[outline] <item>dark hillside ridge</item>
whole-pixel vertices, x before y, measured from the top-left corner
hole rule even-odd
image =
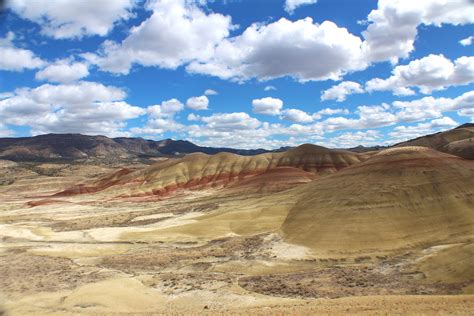
[[[15,161],[42,161],[65,160],[103,159],[110,160],[131,159],[145,157],[157,157],[181,155],[191,153],[200,152],[208,154],[215,154],[221,152],[227,152],[242,155],[254,155],[269,152],[268,150],[260,149],[250,150],[227,148],[202,147],[188,141],[167,139],[157,141],[140,138],[127,138],[123,137],[115,138],[109,138],[105,136],[93,136],[78,134],[47,134],[32,137],[10,138],[0,138],[0,158]],[[274,151],[285,151],[283,149]]]
[[[421,146],[431,148],[441,152],[447,153],[461,157],[465,159],[474,160],[474,123],[466,123],[453,129],[428,135],[420,137],[393,145],[393,147],[416,146]]]

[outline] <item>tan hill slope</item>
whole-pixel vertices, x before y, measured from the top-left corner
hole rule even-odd
[[[193,222],[166,228],[159,228],[145,232],[130,233],[122,236],[125,240],[161,240],[166,237],[175,240],[192,240],[197,237],[210,240],[234,234],[245,236],[272,232],[281,234],[284,241],[296,245],[291,247],[296,251],[302,246],[314,255],[328,258],[351,257],[385,253],[398,253],[404,249],[425,249],[436,245],[472,242],[474,235],[474,162],[423,147],[404,147],[385,150],[360,163],[352,165],[337,172],[281,192],[252,197],[243,193],[242,198],[222,199],[217,209],[194,218]],[[461,271],[465,265],[460,265],[457,269]]]
[[[287,241],[306,246],[320,252],[337,251],[356,252],[360,250],[399,248],[421,244],[454,240],[458,237],[472,235],[474,231],[474,162],[470,161],[422,147],[404,147],[384,150],[366,161],[341,171],[334,175],[317,180],[284,193],[295,197],[296,203],[289,211],[281,229]]]
[[[474,160],[474,124],[468,123],[451,130],[430,135],[423,136],[412,140],[397,144],[393,147],[418,146],[428,147],[443,152],[458,156],[467,159]]]
[[[190,154],[182,158],[176,159],[170,159],[156,163],[142,170],[135,171],[125,170],[106,176],[92,183],[79,185],[60,193],[59,195],[69,195],[102,191],[109,188],[124,190],[123,194],[131,196],[144,195],[162,195],[171,193],[179,189],[217,188],[229,186],[235,189],[242,183],[242,188],[251,191],[259,190],[270,191],[276,191],[290,187],[296,184],[313,180],[316,176],[330,174],[354,164],[366,160],[369,155],[339,150],[331,150],[323,147],[312,145],[303,145],[281,153],[269,153],[252,156],[241,156],[229,153],[221,153],[214,155],[199,153]]]

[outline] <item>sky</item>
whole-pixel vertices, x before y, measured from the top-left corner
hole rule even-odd
[[[0,16],[0,137],[19,137],[51,133],[77,133],[115,137],[140,137],[157,140],[168,138],[188,140],[202,146],[269,149],[308,143],[340,148],[357,146],[388,145],[474,121],[474,2],[469,0],[206,0],[6,0]]]

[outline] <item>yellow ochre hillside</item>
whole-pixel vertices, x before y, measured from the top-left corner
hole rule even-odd
[[[242,185],[249,187],[262,187],[262,181],[248,180],[256,176],[261,177],[266,174],[266,178],[271,177],[272,181],[264,181],[269,185],[273,186],[276,190],[287,188],[297,183],[312,181],[316,176],[330,174],[347,167],[365,160],[369,157],[370,153],[361,154],[342,150],[333,150],[318,146],[306,144],[281,153],[268,153],[252,156],[242,156],[230,153],[221,153],[214,155],[209,155],[201,153],[194,153],[178,159],[170,159],[156,163],[144,169],[133,172],[129,170],[122,170],[114,174],[106,176],[94,182],[73,187],[58,195],[70,195],[102,191],[111,187],[118,190],[127,188],[127,195],[159,195],[168,194],[182,188],[194,188],[234,186],[243,181]],[[289,185],[284,184],[289,181]]]
[[[321,252],[332,250],[354,252],[361,250],[399,248],[418,244],[438,242],[461,235],[472,236],[474,229],[474,161],[470,161],[422,147],[402,147],[382,151],[366,161],[337,173],[291,190],[296,202],[290,210],[281,228],[285,239],[290,242],[306,246]]]

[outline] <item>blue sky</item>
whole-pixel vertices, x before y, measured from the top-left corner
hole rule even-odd
[[[0,24],[0,136],[26,136],[47,133],[79,133],[96,135],[186,139],[201,145],[249,148],[274,148],[308,142],[332,147],[389,144],[474,121],[474,4],[468,0],[385,1],[381,0],[229,0],[225,1],[163,0],[138,1],[128,0],[77,1],[59,0],[9,0]]]

